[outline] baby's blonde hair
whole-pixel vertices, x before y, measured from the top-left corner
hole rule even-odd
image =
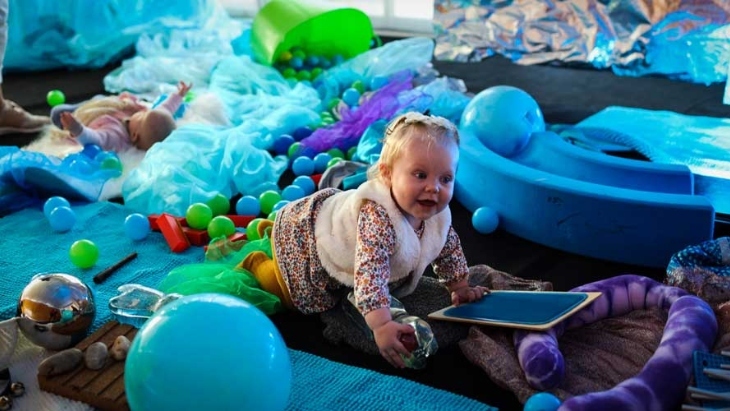
[[[446,118],[427,115],[416,112],[409,112],[394,118],[387,127],[383,139],[383,146],[379,158],[368,170],[367,175],[370,180],[382,178],[380,169],[382,164],[391,169],[396,160],[401,156],[403,148],[406,143],[416,138],[427,144],[440,143],[451,141],[458,146],[461,141],[456,126]]]

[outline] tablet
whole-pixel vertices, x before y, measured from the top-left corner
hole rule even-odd
[[[546,330],[556,325],[589,304],[602,294],[598,292],[565,292],[543,291],[518,291],[494,290],[481,299],[471,303],[448,307],[434,312],[428,315],[428,319],[462,322],[484,325],[534,330]]]

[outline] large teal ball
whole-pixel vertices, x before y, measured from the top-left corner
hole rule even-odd
[[[142,326],[133,340],[125,363],[124,376],[126,397],[132,411],[223,410],[284,410],[288,403],[292,380],[292,370],[288,350],[279,332],[267,316],[251,304],[236,297],[220,294],[203,293],[186,296],[162,306]]]
[[[509,158],[519,153],[528,143],[533,132],[545,131],[545,123],[542,112],[534,98],[521,89],[509,86],[495,86],[484,90],[477,94],[467,105],[462,113],[459,128],[461,136],[466,140],[474,138],[479,140],[486,148],[504,157]]]

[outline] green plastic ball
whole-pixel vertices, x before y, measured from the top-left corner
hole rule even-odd
[[[212,209],[213,216],[224,215],[228,214],[230,207],[230,201],[224,194],[218,193],[211,199],[206,204]]]
[[[348,160],[352,160],[352,159],[356,153],[357,149],[357,146],[354,146],[349,149],[348,150],[346,155]]]
[[[280,55],[278,59],[278,61],[283,63],[287,63],[291,60],[293,56],[291,52],[289,51],[283,51]]]
[[[52,90],[47,93],[47,103],[52,107],[65,103],[65,95],[62,91],[58,90]]]
[[[305,60],[307,56],[305,52],[303,50],[299,49],[292,48],[292,56],[295,57],[296,57],[302,60]]]
[[[311,80],[312,78],[311,72],[307,70],[302,70],[297,73],[296,78],[301,81],[307,80]]]
[[[297,74],[296,70],[294,68],[288,67],[282,71],[282,75],[286,78],[295,78]]]
[[[273,211],[267,215],[267,219],[272,221],[276,221],[275,220],[277,214],[277,211]]]
[[[329,153],[332,158],[338,158],[343,159],[345,158],[345,154],[340,149],[336,148],[331,148],[333,149],[327,150],[328,155]]]
[[[200,230],[205,229],[208,227],[213,217],[213,211],[211,207],[204,203],[194,203],[187,208],[185,217],[189,227]]]
[[[292,158],[298,154],[302,146],[300,142],[293,142],[289,147],[287,153],[289,158]]]
[[[312,79],[315,79],[322,74],[323,70],[323,69],[319,67],[316,67],[311,70],[311,75]]]
[[[339,98],[334,98],[330,100],[327,106],[327,109],[330,111],[337,107],[341,101],[341,99]]]
[[[83,239],[74,242],[71,246],[69,252],[70,261],[79,268],[86,269],[93,267],[97,262],[99,255],[99,251],[96,245],[91,240]]]
[[[123,167],[123,166],[120,160],[115,156],[106,156],[102,161],[99,168],[103,169],[116,170],[121,171]]]
[[[345,161],[341,158],[337,157],[333,157],[332,159],[328,161],[327,166],[327,168],[329,168],[341,161]]]
[[[281,194],[278,192],[273,190],[269,190],[262,193],[259,197],[259,201],[261,208],[262,214],[267,214],[272,211],[275,204],[282,200]]]
[[[224,236],[227,237],[235,233],[235,225],[231,219],[225,216],[217,216],[212,219],[208,225],[207,230],[210,238],[212,239]]]
[[[188,91],[184,97],[183,101],[187,103],[189,103],[193,101],[196,96],[195,95],[192,91]]]
[[[365,86],[362,81],[358,80],[357,80],[352,83],[351,87],[357,90],[362,94],[366,91]]]
[[[247,226],[246,229],[246,236],[248,241],[252,241],[260,239],[260,237],[258,231],[258,227],[259,223],[264,219],[261,218],[256,218],[252,220],[251,220]]]

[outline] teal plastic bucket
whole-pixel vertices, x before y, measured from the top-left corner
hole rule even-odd
[[[337,54],[349,59],[370,49],[371,42],[375,36],[370,19],[364,12],[353,8],[340,8],[330,9],[302,1],[290,0],[272,0],[259,10],[253,21],[251,42],[254,56],[259,63],[270,65],[276,62],[281,54],[295,46],[299,47],[308,54],[315,54],[330,58]]]

